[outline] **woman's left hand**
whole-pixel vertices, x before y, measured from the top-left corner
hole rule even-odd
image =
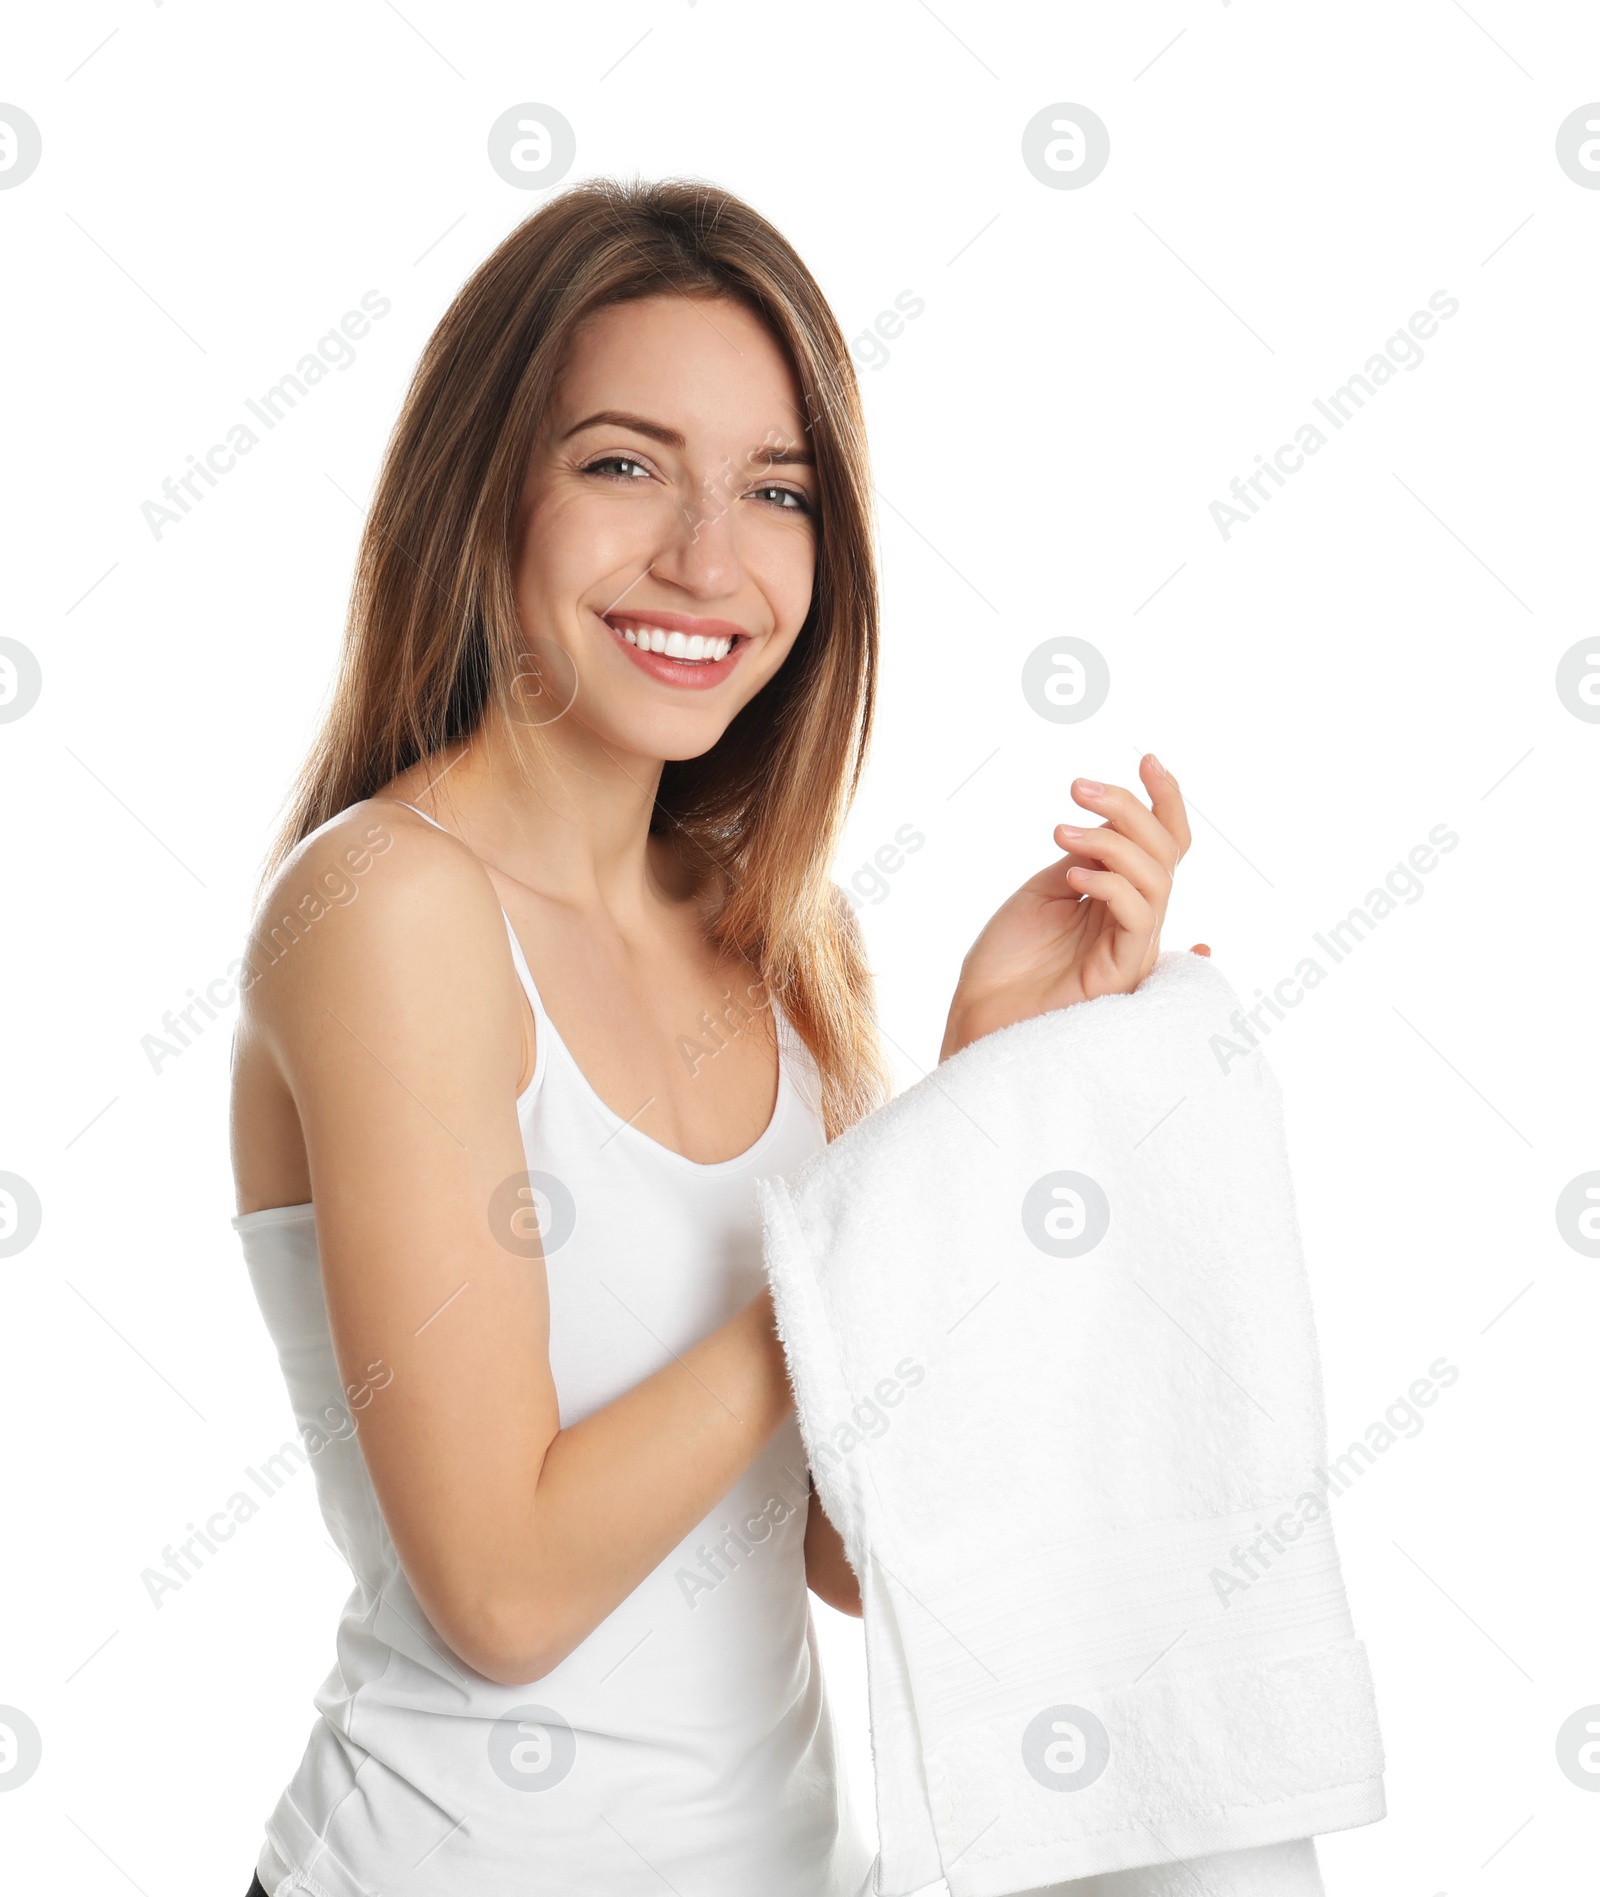
[[[1100,995],[1131,992],[1155,964],[1175,867],[1192,842],[1186,811],[1175,780],[1147,753],[1139,766],[1152,806],[1124,787],[1074,779],[1072,797],[1107,819],[1100,827],[1074,829],[1059,824],[1054,835],[1067,854],[1026,881],[989,920],[963,961],[940,1059],[999,1027]],[[1198,943],[1192,952],[1210,953]]]

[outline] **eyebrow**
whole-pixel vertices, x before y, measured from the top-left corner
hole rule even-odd
[[[680,432],[636,414],[610,409],[596,412],[571,427],[561,439],[565,440],[586,429],[601,425],[624,427],[680,452],[687,447],[686,439]],[[805,446],[777,447],[766,446],[750,452],[750,459],[768,465],[814,465],[814,457]]]

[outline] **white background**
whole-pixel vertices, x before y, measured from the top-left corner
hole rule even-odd
[[[411,365],[461,280],[543,194],[513,189],[486,162],[486,129],[510,104],[547,101],[576,127],[578,176],[704,175],[746,196],[798,246],[854,338],[908,289],[927,305],[863,377],[880,501],[886,656],[879,737],[837,874],[845,881],[907,822],[927,838],[863,907],[885,1030],[905,1082],[933,1063],[960,955],[1000,899],[1050,859],[1075,773],[1127,783],[1149,747],[1180,777],[1195,820],[1166,944],[1205,940],[1241,998],[1274,985],[1441,822],[1461,842],[1274,1032],[1338,1450],[1443,1354],[1461,1377],[1337,1506],[1347,1585],[1378,1682],[1391,1816],[1319,1846],[1334,1897],[1567,1890],[1592,1859],[1600,1802],[1557,1769],[1557,1727],[1600,1696],[1595,1624],[1594,1337],[1600,1267],[1557,1231],[1558,1192],[1600,1162],[1594,1110],[1594,725],[1557,698],[1557,660],[1595,630],[1597,192],[1557,166],[1556,127],[1600,92],[1600,17],[1587,7],[1428,0],[1293,7],[1256,0],[1066,9],[971,4],[622,4],[592,9],[384,0],[254,6],[109,3],[27,9],[9,24],[0,90],[43,128],[43,163],[0,203],[7,425],[0,498],[10,543],[3,624],[43,666],[38,706],[0,731],[7,867],[0,1167],[30,1180],[45,1207],[40,1238],[0,1264],[8,1451],[0,1696],[42,1729],[44,1765],[0,1803],[7,1887],[187,1897],[245,1888],[266,1816],[299,1756],[347,1582],[302,1476],[157,1611],[139,1574],[291,1432],[282,1383],[229,1226],[226,1019],[155,1073],[141,1041],[238,954],[256,868],[328,686],[362,512]],[[328,380],[159,540],[139,511],[373,288],[393,307]],[[1288,484],[1225,541],[1208,511],[1442,289],[1460,310]],[[1026,654],[1063,632],[1093,642],[1111,666],[1110,700],[1080,726],[1040,719],[1018,685]],[[1055,101],[1089,105],[1110,127],[1110,164],[1084,189],[1048,190],[1021,162],[1022,126]],[[820,1608],[838,1714],[870,1810],[859,1626]]]

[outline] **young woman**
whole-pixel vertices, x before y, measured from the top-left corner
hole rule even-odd
[[[331,1532],[355,1576],[307,1750],[269,1821],[253,1890],[329,1897],[678,1892],[704,1897],[850,1897],[869,1888],[871,1852],[840,1783],[806,1592],[859,1614],[857,1583],[812,1490],[762,1267],[754,1177],[788,1171],[887,1095],[860,935],[829,873],[872,725],[877,629],[867,466],[857,388],[840,327],[793,249],[749,207],[708,185],[595,182],[552,198],[474,273],[428,343],[391,442],[363,537],[341,676],[255,918],[233,1076],[237,1223]],[[1063,854],[1001,908],[963,962],[942,1054],[1013,1020],[1135,985],[1154,962],[1173,869],[1190,839],[1177,785],[1147,756],[1139,795],[1077,779],[1072,793],[1104,826],[1055,836]]]

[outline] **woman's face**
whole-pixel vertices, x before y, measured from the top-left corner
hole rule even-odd
[[[603,308],[580,329],[525,483],[519,523],[516,586],[536,723],[559,711],[614,748],[659,761],[702,755],[781,666],[810,608],[815,567],[817,487],[795,379],[783,350],[763,323],[734,300],[665,294]]]

